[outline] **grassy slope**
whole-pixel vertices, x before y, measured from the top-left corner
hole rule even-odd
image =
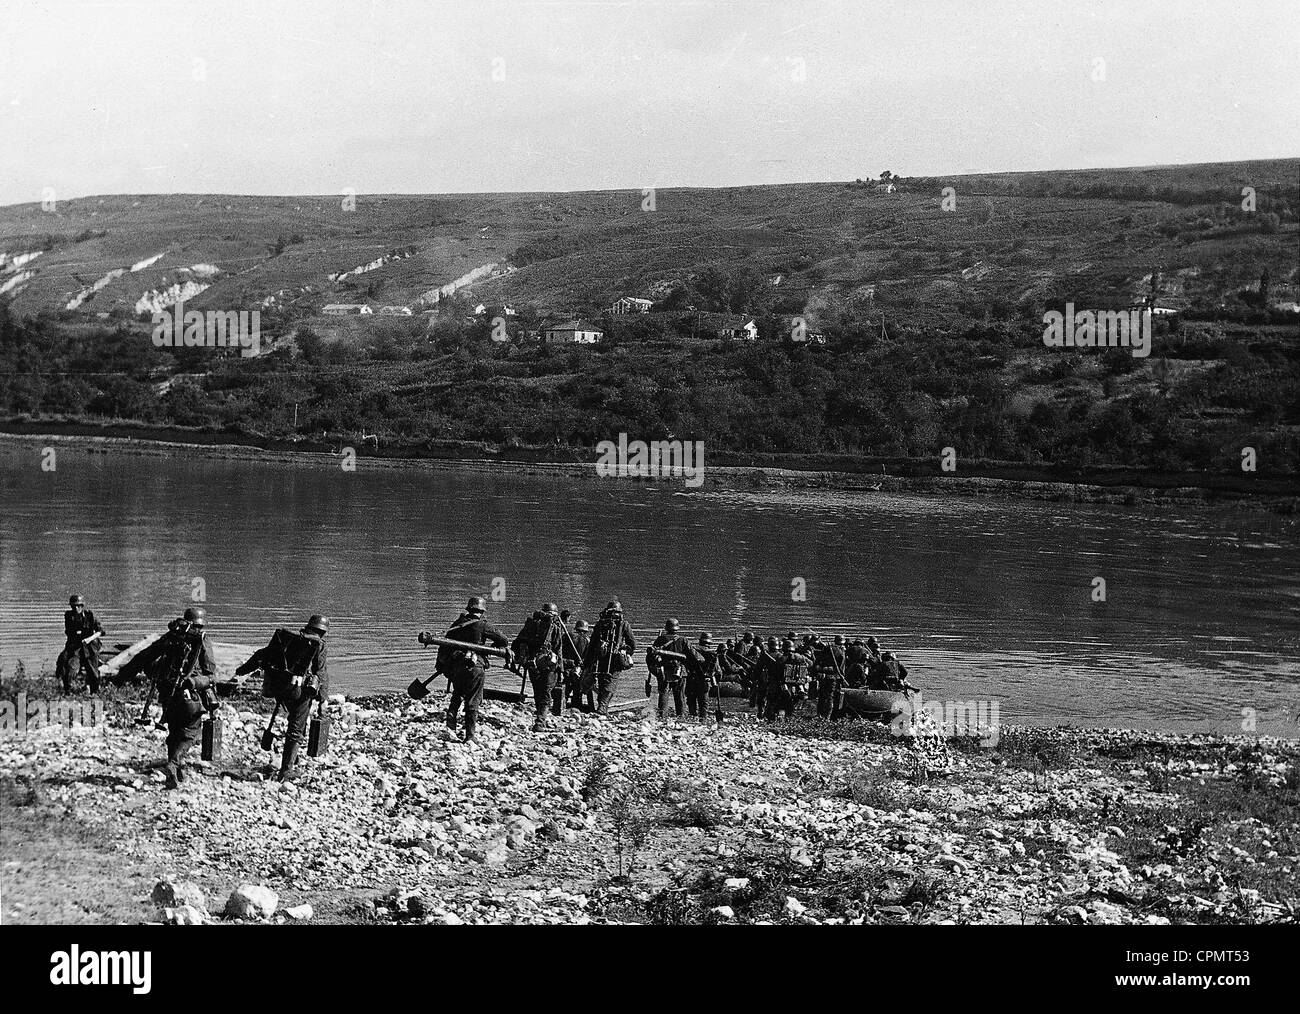
[[[287,288],[315,287],[306,305],[358,297],[358,287],[382,277],[386,285],[374,302],[406,302],[480,264],[506,261],[525,245],[538,259],[508,277],[476,286],[476,298],[513,300],[555,311],[605,305],[618,294],[648,291],[657,283],[681,278],[705,264],[751,265],[770,276],[783,275],[782,292],[806,296],[812,314],[840,305],[864,286],[895,277],[926,302],[942,305],[974,292],[1014,298],[1064,279],[1083,295],[1113,296],[1133,290],[1150,270],[1202,269],[1191,290],[1252,281],[1264,265],[1272,265],[1275,283],[1294,270],[1295,226],[1270,236],[1234,227],[1189,229],[1213,209],[1147,200],[1001,196],[1008,188],[1031,189],[1040,181],[1081,192],[1091,185],[1177,187],[1218,195],[1222,206],[1236,207],[1247,184],[1263,196],[1293,194],[1299,159],[1234,164],[1039,174],[999,174],[926,181],[891,195],[840,183],[658,191],[655,212],[642,212],[640,191],[539,194],[358,197],[356,211],[344,212],[338,197],[156,196],[91,197],[60,203],[52,215],[31,204],[0,208],[0,250],[29,250],[55,240],[14,305],[19,313],[61,306],[75,291],[111,270],[165,251],[155,266],[119,278],[82,307],[86,314],[132,305],[143,290],[180,279],[178,267],[215,262],[225,274],[200,300],[235,307]],[[417,255],[335,286],[325,277],[410,245]],[[940,211],[938,190],[946,184],[957,192],[957,211]],[[276,257],[268,249],[279,235],[304,237]],[[1187,226],[1186,235],[1163,236],[1161,224]],[[108,233],[75,242],[86,231]]]

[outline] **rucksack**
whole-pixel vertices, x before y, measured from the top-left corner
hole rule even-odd
[[[281,627],[275,631],[265,651],[270,660],[263,667],[262,697],[274,699],[290,698],[296,700],[301,694],[301,690],[319,650],[319,642],[302,634]]]

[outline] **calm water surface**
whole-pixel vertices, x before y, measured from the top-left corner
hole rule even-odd
[[[1268,516],[1230,508],[1137,508],[885,494],[727,493],[686,490],[680,485],[373,467],[347,473],[327,462],[287,465],[60,449],[56,472],[41,472],[36,448],[0,446],[0,665],[51,666],[62,641],[61,615],[70,591],[82,591],[116,643],[156,630],[188,604],[193,578],[204,578],[211,630],[218,639],[259,645],[275,625],[299,625],[313,610],[330,614],[333,682],[336,691],[395,690],[429,671],[431,654],[414,643],[419,628],[444,629],[470,594],[489,594],[494,578],[504,578],[506,599],[488,613],[508,636],[546,599],[589,619],[611,597],[620,597],[639,636],[650,637],[666,615],[678,616],[689,634],[785,633],[786,629],[871,634],[898,651],[929,698],[999,700],[1003,722],[1100,724],[1185,730],[1242,731],[1243,709],[1254,709],[1259,733],[1300,735],[1300,536]],[[1093,578],[1106,580],[1106,602],[1092,602]],[[806,586],[806,602],[791,599],[797,578]]]

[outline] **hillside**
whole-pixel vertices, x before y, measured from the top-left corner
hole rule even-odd
[[[1300,158],[1235,164],[907,179],[885,193],[874,181],[655,192],[651,211],[642,192],[356,197],[353,211],[344,197],[126,196],[0,208],[0,284],[8,298],[0,408],[7,417],[109,420],[300,436],[379,434],[385,445],[452,439],[585,446],[623,430],[651,438],[672,432],[736,451],[930,456],[950,443],[967,456],[1202,469],[1236,469],[1243,445],[1260,451],[1260,472],[1295,473],[1300,465],[1300,353],[1295,316]],[[696,340],[680,313],[605,323],[610,342],[596,349],[540,349],[524,336],[541,321],[574,314],[593,318],[624,293],[757,317],[764,342],[749,348]],[[201,350],[160,351],[149,344],[149,313],[182,295],[193,309],[263,308],[262,337],[298,354],[237,361]],[[1176,317],[1158,320],[1152,357],[1043,348],[1042,313],[1065,305],[1121,309],[1151,295]],[[476,302],[518,306],[505,346],[489,342],[487,321],[466,316]],[[319,310],[334,301],[411,307],[412,317],[324,318]],[[778,346],[795,314],[829,339],[824,350]],[[1253,188],[1255,210],[1242,209],[1245,187]]]

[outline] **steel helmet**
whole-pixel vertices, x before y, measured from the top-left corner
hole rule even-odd
[[[622,614],[623,610],[620,601],[614,600],[607,604],[604,612],[609,613]]]
[[[589,629],[589,624],[584,620],[579,619],[575,624],[575,630],[578,632],[584,632]]]
[[[842,646],[846,643],[845,638],[842,634],[836,634],[833,639],[833,643],[838,646]]]
[[[669,618],[665,619],[664,628],[667,631],[671,631],[676,632],[679,628],[679,621],[675,618]]]
[[[545,615],[555,615],[559,612],[557,603],[547,602],[541,608],[541,613]]]
[[[69,597],[69,603],[71,606],[82,605],[86,604],[83,596],[79,594],[75,594]]]
[[[708,632],[702,632],[699,636],[699,645],[708,645],[712,644],[712,635]]]
[[[183,619],[190,622],[195,625],[202,627],[206,625],[206,613],[204,608],[200,607],[189,607],[184,612]]]
[[[773,636],[769,636],[766,641],[767,646],[773,648],[777,647],[777,639]]]
[[[469,613],[481,613],[485,612],[485,600],[477,596],[469,598],[465,611]]]
[[[752,631],[746,631],[743,636],[742,641],[746,643],[749,643],[755,640],[755,637]]]
[[[886,651],[881,656],[882,660],[887,661],[891,661],[896,659],[895,654],[891,651]]]
[[[308,621],[306,625],[306,629],[314,630],[324,636],[327,633],[329,628],[329,622],[328,618],[318,614],[313,614]]]
[[[878,642],[874,636],[869,636],[866,641],[866,645],[870,647],[878,647]]]
[[[794,643],[793,639],[786,637],[781,643],[781,649],[785,652],[791,652],[794,648]]]

